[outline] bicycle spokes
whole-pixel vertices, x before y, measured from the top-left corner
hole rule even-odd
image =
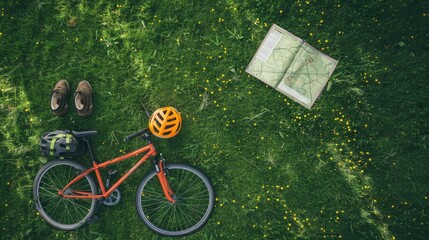
[[[208,179],[197,170],[187,165],[175,164],[167,165],[168,170],[168,174],[163,175],[168,182],[170,188],[174,193],[174,203],[167,200],[163,188],[159,173],[154,173],[143,180],[139,188],[137,198],[137,208],[141,218],[149,228],[161,234],[171,236],[179,236],[187,234],[196,230],[202,226],[207,220],[213,208],[214,198],[214,191]]]
[[[36,207],[40,214],[48,223],[57,228],[64,230],[72,230],[80,227],[89,216],[94,212],[95,199],[84,199],[66,198],[62,196],[75,196],[84,193],[94,194],[96,190],[95,182],[88,176],[82,178],[62,191],[60,190],[69,182],[76,177],[76,173],[83,169],[83,166],[70,161],[62,160],[60,161],[53,161],[44,166],[39,172],[36,177],[33,192],[35,198]]]

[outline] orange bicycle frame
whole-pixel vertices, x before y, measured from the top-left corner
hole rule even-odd
[[[110,160],[104,162],[99,164],[95,161],[93,161],[93,167],[86,170],[81,173],[64,187],[64,188],[57,193],[64,198],[78,198],[93,199],[106,198],[117,188],[139,167],[150,157],[154,157],[158,155],[152,142],[146,146],[132,152]],[[106,189],[101,176],[100,169],[105,168],[110,165],[118,163],[130,158],[135,157],[144,153],[145,154],[141,159],[134,164],[132,168],[128,170],[125,174],[110,187],[106,191]],[[101,194],[97,194],[95,195],[90,192],[76,191],[72,191],[72,195],[65,194],[66,190],[68,189],[75,183],[87,175],[94,171],[101,190]],[[157,176],[160,182],[163,191],[166,198],[169,202],[174,203],[175,201],[172,196],[174,193],[170,188],[164,171],[162,161],[160,161],[157,166]]]

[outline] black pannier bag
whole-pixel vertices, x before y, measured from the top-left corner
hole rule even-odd
[[[39,146],[42,155],[50,157],[60,157],[60,158],[80,155],[84,153],[86,148],[85,144],[81,140],[77,138],[68,130],[56,130],[56,131],[44,133],[40,139]]]

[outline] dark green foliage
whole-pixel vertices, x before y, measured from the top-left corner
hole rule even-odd
[[[424,1],[306,1],[230,0],[210,1],[184,0],[162,1],[95,1],[79,0],[39,1],[17,1],[5,0],[0,2],[0,168],[2,175],[1,188],[1,236],[5,239],[160,239],[143,225],[135,211],[134,193],[149,166],[137,171],[121,188],[123,202],[114,208],[105,208],[99,222],[74,232],[63,232],[52,229],[36,214],[30,189],[36,172],[47,159],[40,156],[37,145],[41,133],[58,129],[93,129],[102,132],[93,141],[99,159],[105,160],[136,148],[142,144],[138,141],[122,142],[123,136],[147,126],[144,105],[152,109],[167,105],[175,106],[183,114],[183,130],[173,139],[155,141],[169,161],[193,164],[204,170],[212,178],[217,194],[216,210],[207,225],[188,239],[426,239],[429,234],[428,144],[429,94],[427,58],[428,54],[428,11]],[[278,24],[339,61],[329,86],[310,111],[243,72],[272,23]],[[73,98],[69,99],[70,111],[62,118],[55,117],[49,110],[49,96],[52,88],[59,79],[66,79],[72,84],[72,93],[80,79],[88,80],[94,88],[94,111],[91,117],[82,120],[74,110]],[[122,172],[130,167],[131,162],[116,166]],[[81,163],[88,166],[88,159],[77,159]]]

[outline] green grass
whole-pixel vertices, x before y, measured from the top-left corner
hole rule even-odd
[[[136,172],[122,187],[123,202],[114,208],[104,208],[100,222],[73,232],[55,231],[37,215],[32,198],[31,189],[34,176],[45,160],[38,152],[38,139],[43,132],[59,129],[94,129],[102,132],[92,142],[100,159],[107,159],[139,146],[139,141],[122,142],[124,136],[147,126],[143,105],[153,109],[170,104],[181,110],[184,120],[183,129],[176,138],[155,141],[170,162],[186,162],[202,168],[212,179],[217,194],[215,211],[207,225],[187,239],[423,239],[429,237],[428,140],[428,29],[427,24],[429,12],[423,1],[297,1],[280,3],[266,0],[174,1],[91,1],[79,0],[39,1],[4,1],[0,2],[0,96],[1,210],[0,231],[3,239],[160,239],[157,235],[149,231],[139,219],[135,210],[134,196],[137,186],[149,167]],[[340,61],[331,80],[331,86],[309,111],[243,72],[269,28],[274,22]],[[94,90],[94,112],[90,118],[80,119],[72,106],[63,118],[55,117],[49,110],[49,93],[59,79],[67,79],[74,89],[81,79],[89,80]],[[126,163],[117,166],[120,171],[126,170],[132,163]],[[77,160],[88,165],[84,158]]]

